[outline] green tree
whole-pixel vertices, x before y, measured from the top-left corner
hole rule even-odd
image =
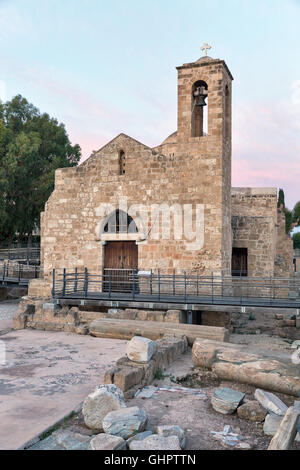
[[[18,95],[8,102],[0,106],[0,240],[11,240],[17,233],[19,240],[30,237],[34,229],[38,227],[40,214],[54,187],[54,173],[57,168],[73,166],[78,164],[81,154],[81,150],[78,144],[71,146],[65,127],[47,114],[41,114],[38,109],[31,104],[22,96]]]
[[[300,200],[299,203],[298,201],[294,207],[293,212],[293,223],[297,225],[295,226],[299,226],[300,224]]]
[[[294,249],[300,249],[300,232],[296,232],[298,233],[294,233],[293,237],[293,241]]]

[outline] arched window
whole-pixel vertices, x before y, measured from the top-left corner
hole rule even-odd
[[[191,137],[200,137],[208,134],[208,102],[207,104],[208,97],[208,87],[205,81],[200,80],[195,82],[192,88],[192,107],[191,114],[192,112],[191,121]]]
[[[123,150],[120,150],[119,153],[119,173],[120,175],[124,175],[125,173],[125,154]]]
[[[116,210],[110,215],[106,224],[104,228],[104,233],[112,233],[116,234],[123,233],[137,233],[138,231],[137,227],[132,217],[125,212],[121,210]]]

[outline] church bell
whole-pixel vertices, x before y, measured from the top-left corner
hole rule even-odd
[[[193,94],[194,97],[196,102],[195,101],[195,106],[203,107],[207,105],[205,101],[205,100],[207,96],[207,92],[204,87],[197,87]]]

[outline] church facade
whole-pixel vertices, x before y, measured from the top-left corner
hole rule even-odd
[[[178,129],[159,146],[151,148],[124,134],[119,135],[77,167],[56,170],[55,188],[41,215],[41,259],[46,279],[50,280],[53,269],[65,268],[70,270],[88,268],[89,272],[97,274],[113,269],[161,270],[167,272],[192,272],[200,275],[289,276],[293,270],[293,252],[291,239],[285,232],[284,216],[277,208],[277,188],[231,188],[232,127],[232,76],[225,62],[205,56],[195,62],[178,66]]]

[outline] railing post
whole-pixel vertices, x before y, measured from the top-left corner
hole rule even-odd
[[[197,271],[197,298],[199,295],[199,275]]]
[[[55,269],[53,269],[52,272],[52,297],[55,297]]]
[[[173,293],[174,297],[176,293],[175,282],[176,282],[175,277],[175,268],[173,271]]]
[[[132,295],[133,301],[135,298],[135,274],[133,270],[132,272]]]
[[[37,265],[35,265],[35,272],[34,270],[35,280],[37,277]]]
[[[272,305],[273,289],[272,276],[270,276],[270,304]]]
[[[240,273],[240,303],[242,306],[242,273]]]
[[[211,289],[212,303],[214,303],[214,278],[213,273],[212,271],[211,282]]]
[[[75,271],[75,276],[74,289],[74,293],[77,293],[78,283],[78,269],[76,266]]]
[[[85,268],[84,275],[84,294],[85,298],[87,298],[88,292],[88,270],[89,269]]]
[[[109,299],[111,296],[111,270],[109,270],[109,287],[108,285],[109,289],[108,291],[109,293]]]
[[[187,283],[186,270],[184,273],[184,299],[186,303],[187,295]]]
[[[5,260],[3,263],[3,282],[5,278],[5,270],[6,266],[5,265]]]
[[[19,267],[18,274],[18,280],[20,283],[21,275],[21,265],[19,262],[19,266],[17,267]]]
[[[150,293],[152,297],[153,291],[153,272],[151,268],[150,283]]]
[[[62,293],[63,297],[65,296],[66,286],[66,268],[64,268],[63,271],[63,286]]]
[[[160,301],[161,288],[160,283],[160,271],[158,268],[158,300]]]

